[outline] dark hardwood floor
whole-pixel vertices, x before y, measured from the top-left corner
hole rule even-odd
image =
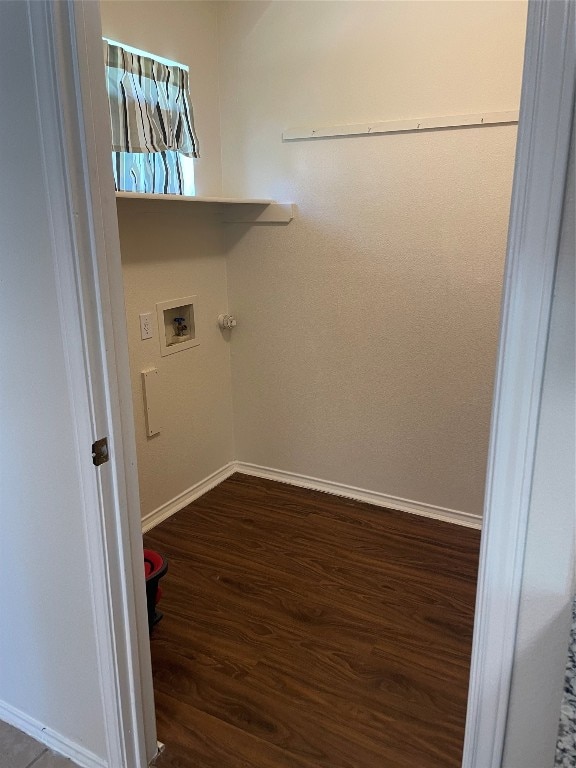
[[[162,583],[164,620],[155,628],[151,644],[159,739],[167,745],[157,768],[459,768],[461,759],[471,644],[479,537],[478,531],[237,474],[147,534],[145,544],[169,557],[169,571]]]

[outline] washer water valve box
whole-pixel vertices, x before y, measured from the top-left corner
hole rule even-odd
[[[192,296],[156,304],[158,320],[161,355],[164,356],[196,346],[200,343],[196,332],[196,316],[197,296]]]

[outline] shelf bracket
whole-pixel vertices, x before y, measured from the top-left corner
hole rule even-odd
[[[219,218],[222,223],[262,224],[275,223],[287,224],[294,219],[294,205],[289,203],[272,203],[267,205],[249,204],[222,205],[223,211],[219,214]]]

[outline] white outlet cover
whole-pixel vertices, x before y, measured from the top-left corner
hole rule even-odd
[[[143,313],[139,315],[140,321],[141,339],[144,340],[148,339],[153,338],[152,315],[151,311],[150,313]]]

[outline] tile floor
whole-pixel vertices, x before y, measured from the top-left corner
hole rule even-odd
[[[13,727],[0,721],[0,768],[78,768],[74,762],[53,752],[37,741]]]

